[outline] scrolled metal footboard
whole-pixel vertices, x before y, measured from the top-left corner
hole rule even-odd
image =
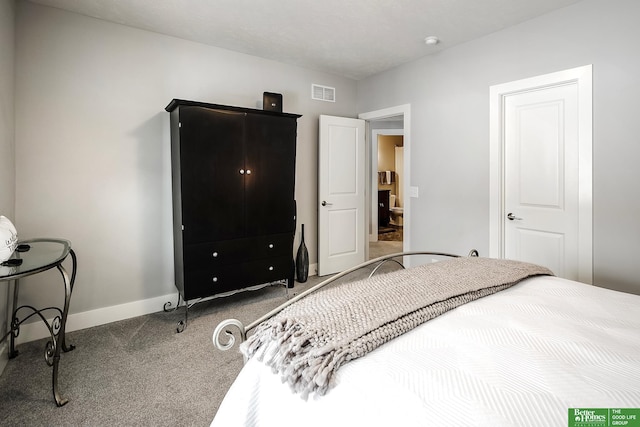
[[[237,328],[241,338],[241,342],[246,341],[246,333],[248,329],[237,319],[226,319],[219,324],[214,331],[213,336],[213,340],[214,344],[218,349],[223,350],[227,350],[234,347],[236,341],[235,337],[231,331],[229,331],[229,327],[233,327]],[[220,338],[223,331],[227,337],[227,341],[223,343]]]
[[[249,331],[268,319],[272,317],[287,307],[310,294],[347,275],[370,265],[377,264],[373,269],[369,276],[373,276],[385,263],[392,262],[397,264],[404,268],[404,265],[395,258],[418,255],[427,256],[437,256],[457,258],[461,256],[452,254],[439,252],[413,251],[390,254],[379,257],[365,262],[354,267],[334,275],[290,299],[246,326],[239,319],[227,319],[219,323],[216,327],[213,333],[212,340],[216,348],[225,351],[234,347],[236,343],[236,337],[230,328],[235,328],[240,338],[240,342],[244,342]],[[468,255],[470,257],[475,257],[479,256],[478,251],[473,248]],[[224,333],[225,339],[222,339]]]

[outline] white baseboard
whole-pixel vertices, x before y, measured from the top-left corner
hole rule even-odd
[[[66,326],[66,331],[69,332],[88,328],[157,312],[162,310],[166,302],[170,302],[174,305],[177,301],[177,293],[167,295],[108,307],[77,313],[69,314]],[[40,321],[34,321],[36,322],[24,324],[20,326],[20,332],[16,340],[16,344],[24,343],[44,338],[50,336],[47,327]],[[311,264],[309,270],[309,276],[317,275],[317,264]],[[8,354],[8,347],[5,342],[5,348],[0,347],[0,350],[4,351]],[[2,360],[0,360],[0,368],[2,368]],[[52,319],[46,319],[51,323]]]
[[[9,345],[7,341],[6,341],[1,344],[0,345],[0,375],[2,374],[7,364],[9,355]]]
[[[177,293],[167,295],[98,309],[77,313],[69,314],[66,326],[66,331],[69,332],[105,324],[157,312],[162,310],[165,303],[170,301],[174,305],[177,301]],[[46,326],[40,320],[32,323],[27,323],[20,326],[20,332],[16,340],[16,344],[28,342],[47,337],[49,336],[49,332]],[[53,319],[46,319],[50,322]]]

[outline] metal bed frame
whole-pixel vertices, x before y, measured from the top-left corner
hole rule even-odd
[[[370,265],[377,264],[368,276],[371,277],[385,264],[391,262],[398,264],[403,270],[405,267],[403,263],[395,259],[418,255],[427,256],[436,256],[456,258],[461,257],[458,255],[440,252],[418,251],[409,251],[386,255],[365,262],[342,272],[338,273],[295,296],[285,302],[246,326],[239,319],[227,319],[219,323],[213,332],[212,339],[214,346],[220,350],[225,351],[234,347],[236,343],[236,338],[231,329],[235,329],[240,338],[240,343],[244,342],[247,337],[247,333],[261,323],[277,314],[285,308],[312,293],[342,278],[347,275]],[[479,253],[476,249],[472,249],[468,254],[469,257],[478,257]],[[223,332],[226,339],[223,343],[222,339]]]

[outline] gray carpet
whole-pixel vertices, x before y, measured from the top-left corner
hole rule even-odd
[[[67,342],[76,345],[76,349],[61,356],[59,383],[61,394],[70,400],[68,404],[59,408],[54,405],[51,389],[51,368],[46,365],[43,356],[46,339],[19,345],[19,356],[9,361],[0,379],[0,425],[15,426],[111,426],[118,425],[137,426],[185,425],[204,426],[210,424],[227,390],[242,366],[242,357],[236,349],[223,353],[212,346],[211,335],[218,322],[230,317],[249,323],[287,300],[284,286],[274,286],[262,290],[244,293],[195,305],[189,311],[189,325],[182,334],[175,333],[176,322],[184,317],[184,308],[172,313],[161,312],[83,330],[67,333]],[[303,291],[320,280],[312,276],[305,284],[298,284],[290,291],[291,295]]]

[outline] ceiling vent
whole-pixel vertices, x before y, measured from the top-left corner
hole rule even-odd
[[[316,84],[312,84],[312,99],[331,102],[335,102],[335,88]]]

